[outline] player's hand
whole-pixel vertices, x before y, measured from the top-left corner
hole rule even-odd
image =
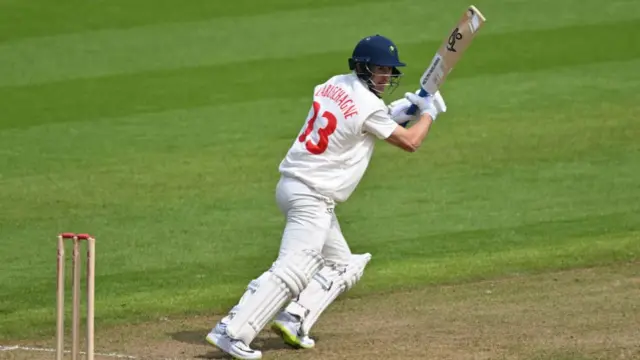
[[[418,107],[420,111],[420,116],[426,113],[429,114],[433,121],[435,121],[438,115],[443,112],[446,112],[447,108],[443,98],[439,91],[432,96],[425,97],[421,97],[416,94],[407,92],[405,95],[406,99]]]
[[[419,119],[420,114],[416,113],[409,115],[406,113],[413,104],[405,98],[402,98],[392,102],[388,106],[390,115],[393,120],[400,125],[403,125],[411,121],[415,121]],[[414,92],[417,94],[420,92],[420,88]]]
[[[406,113],[408,109],[412,104],[410,101],[405,98],[401,98],[392,102],[388,105],[390,117],[397,123],[401,125],[411,121],[418,120],[419,115],[409,115]]]

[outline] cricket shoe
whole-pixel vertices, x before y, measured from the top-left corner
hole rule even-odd
[[[226,353],[230,355],[235,359],[247,360],[254,359],[261,359],[262,355],[261,351],[251,349],[249,346],[242,341],[231,338],[226,331],[226,324],[219,322],[216,326],[206,337],[206,341]]]
[[[283,311],[278,315],[271,325],[271,329],[281,337],[285,343],[295,348],[309,349],[315,347],[315,341],[311,338],[303,333],[301,329],[301,321],[295,316]]]

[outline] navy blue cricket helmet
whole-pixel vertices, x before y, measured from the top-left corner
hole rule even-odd
[[[352,53],[352,57],[348,59],[349,65],[349,69],[354,71],[362,80],[369,84],[369,88],[377,95],[381,95],[371,87],[374,85],[371,82],[372,66],[387,66],[392,67],[392,75],[390,85],[394,88],[399,84],[399,78],[403,73],[397,68],[407,65],[400,61],[397,46],[389,39],[381,35],[375,35],[366,37],[358,42]]]

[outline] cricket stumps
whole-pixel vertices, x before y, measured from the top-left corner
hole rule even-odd
[[[57,305],[56,360],[63,360],[64,351],[64,323],[65,313],[64,308],[65,274],[65,241],[69,239],[72,243],[72,300],[73,304],[72,313],[72,343],[71,356],[72,360],[79,360],[80,350],[80,335],[81,283],[81,265],[80,246],[82,242],[86,243],[87,252],[86,269],[86,288],[87,292],[86,309],[86,360],[94,360],[94,305],[95,283],[95,238],[88,234],[63,233],[58,235],[57,270]]]

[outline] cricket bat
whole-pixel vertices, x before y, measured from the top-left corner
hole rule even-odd
[[[450,33],[444,40],[441,46],[437,51],[430,64],[420,79],[420,87],[419,96],[425,97],[436,93],[444,82],[447,76],[453,69],[455,65],[466,50],[486,20],[480,11],[471,4]],[[407,110],[407,115],[414,115],[417,109],[417,105],[411,105]]]

